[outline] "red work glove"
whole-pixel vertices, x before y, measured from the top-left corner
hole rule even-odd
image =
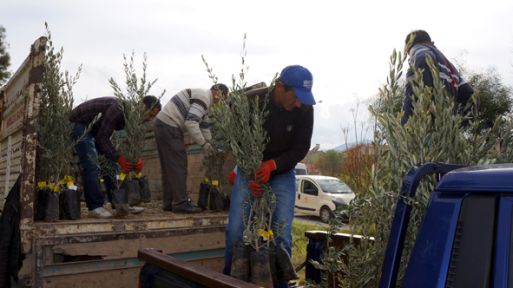
[[[257,169],[256,174],[257,179],[262,183],[267,183],[269,180],[272,172],[277,169],[277,167],[275,162],[273,159],[262,162],[261,166]]]
[[[119,165],[122,172],[126,174],[128,174],[129,173],[131,169],[131,165],[129,161],[124,157],[126,156],[120,155],[117,161]]]
[[[136,173],[140,173],[142,171],[143,167],[143,163],[142,159],[138,159],[135,164],[134,166],[134,170]]]
[[[260,184],[257,182],[253,180],[250,180],[249,185],[250,192],[253,197],[255,198],[259,198],[263,196],[264,191]]]
[[[235,171],[232,170],[229,174],[228,177],[228,182],[232,185],[234,185],[234,182],[237,175]]]

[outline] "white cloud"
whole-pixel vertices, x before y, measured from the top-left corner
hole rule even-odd
[[[248,82],[268,81],[287,64],[300,64],[309,68],[314,76],[314,96],[323,103],[316,107],[315,127],[312,143],[320,143],[324,149],[342,144],[341,128],[351,124],[350,109],[356,98],[366,99],[376,94],[379,87],[387,79],[389,55],[394,48],[402,48],[405,35],[412,30],[421,28],[427,30],[441,50],[451,59],[459,57],[465,51],[465,64],[474,69],[495,66],[507,84],[513,84],[513,38],[513,1],[490,0],[485,4],[475,1],[406,1],[296,1],[194,0],[158,1],[42,0],[38,1],[18,0],[5,0],[0,11],[0,24],[6,28],[13,68],[18,66],[28,54],[30,44],[38,37],[44,34],[44,22],[48,20],[56,45],[65,47],[64,65],[71,71],[83,63],[83,73],[76,87],[77,100],[111,94],[108,78],[122,79],[122,55],[135,50],[139,63],[144,52],[148,54],[150,78],[159,78],[155,92],[167,89],[166,99],[184,87],[203,87],[211,85],[200,57],[204,54],[222,82],[229,83],[232,74],[240,70],[240,56],[243,33],[248,32],[247,44],[249,69]]]

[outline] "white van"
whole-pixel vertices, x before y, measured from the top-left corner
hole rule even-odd
[[[296,175],[296,194],[295,215],[310,215],[319,216],[323,222],[327,223],[332,216],[334,211],[337,209],[347,205],[355,196],[350,187],[340,180],[334,177],[315,175]]]
[[[295,171],[296,175],[308,175],[308,173],[306,165],[303,163],[297,163],[295,167]]]

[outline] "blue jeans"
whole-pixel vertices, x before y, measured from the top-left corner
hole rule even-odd
[[[295,172],[293,168],[292,170],[275,176],[270,179],[269,183],[276,196],[276,208],[273,214],[272,228],[278,236],[275,241],[278,245],[282,244],[291,256],[292,238],[292,224],[294,216],[295,196]],[[248,185],[240,176],[240,171],[237,171],[237,175],[231,195],[229,215],[229,221],[226,228],[225,245],[225,265],[223,273],[230,276],[232,262],[233,248],[234,243],[242,240],[244,225],[243,221],[247,221],[243,217],[249,215],[249,204],[250,194]],[[276,287],[288,287],[288,283],[285,282],[280,284]]]
[[[101,169],[98,160],[98,154],[94,137],[90,133],[86,133],[86,127],[80,124],[75,123],[72,134],[73,141],[80,140],[75,144],[75,149],[79,157],[81,170],[82,170],[82,179],[84,190],[84,196],[88,210],[93,210],[99,207],[102,207],[104,203],[104,196],[99,184]],[[109,202],[112,202],[112,193],[116,188],[115,180],[112,175],[102,175],[107,192]],[[113,171],[117,174],[118,166],[114,161],[108,160],[109,170]]]

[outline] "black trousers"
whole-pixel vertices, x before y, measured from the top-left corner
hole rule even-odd
[[[167,124],[156,118],[154,129],[157,147],[161,166],[162,180],[163,204],[163,209],[169,210],[175,207],[185,204],[188,200],[188,196],[186,191],[187,169],[187,154],[184,139],[183,131],[179,128],[174,127]]]

